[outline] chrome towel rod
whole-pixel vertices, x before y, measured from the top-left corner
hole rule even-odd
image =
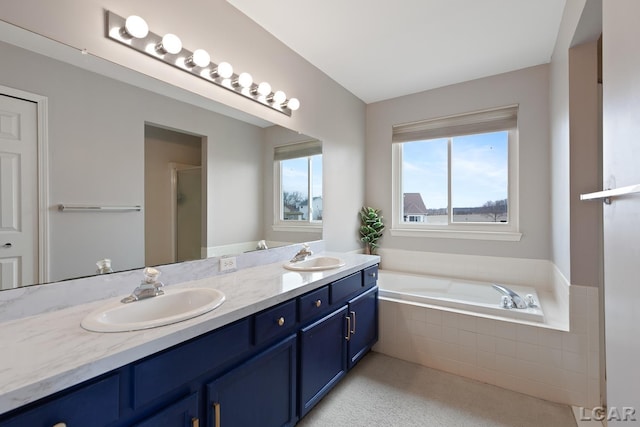
[[[65,212],[66,211],[82,211],[86,212],[90,211],[95,212],[112,212],[135,211],[141,211],[142,209],[141,205],[123,206],[100,206],[77,204],[59,204],[58,207],[59,211]]]
[[[614,189],[610,189],[597,192],[589,193],[580,195],[580,200],[592,200],[603,199],[604,204],[611,204],[611,197],[613,197],[640,193],[640,184],[635,185],[627,186]]]

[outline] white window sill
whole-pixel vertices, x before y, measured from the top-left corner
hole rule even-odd
[[[395,228],[390,230],[391,236],[406,237],[423,238],[427,237],[434,238],[461,239],[478,240],[509,241],[520,241],[523,233],[507,231],[454,230],[450,229],[444,230]]]
[[[323,229],[322,225],[318,225],[314,224],[310,225],[284,225],[274,224],[272,227],[273,231],[288,232],[301,232],[318,233],[322,233]]]

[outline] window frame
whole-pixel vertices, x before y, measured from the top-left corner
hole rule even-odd
[[[390,232],[391,236],[410,237],[422,237],[511,241],[520,241],[522,236],[519,227],[519,157],[518,126],[491,131],[508,131],[508,143],[507,147],[508,157],[508,223],[482,222],[452,222],[451,193],[451,141],[448,142],[447,171],[448,191],[448,224],[429,224],[425,222],[402,222],[403,214],[402,161],[402,144],[406,142],[413,142],[425,140],[420,138],[392,143],[392,222]],[[488,133],[484,131],[478,131],[465,134],[475,134]],[[452,138],[462,135],[453,133],[446,138]]]
[[[321,151],[315,154],[298,156],[289,158],[290,159],[297,158],[295,159],[307,158],[307,185],[308,199],[309,219],[305,220],[284,220],[282,193],[282,161],[289,159],[278,160],[274,158],[274,165],[273,169],[274,177],[274,222],[271,228],[275,231],[300,232],[321,232],[323,228],[323,220],[313,220],[313,172],[312,157],[318,155],[323,156]],[[314,140],[278,146],[274,147],[274,153],[280,147],[290,147],[316,142],[318,142]]]

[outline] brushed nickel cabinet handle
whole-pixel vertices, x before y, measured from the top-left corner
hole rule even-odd
[[[57,423],[52,426],[54,427],[67,427],[67,424],[63,422],[59,422],[61,423]]]
[[[356,334],[356,313],[355,311],[351,311],[350,313],[352,317],[352,321],[351,324],[352,328],[351,330],[351,334]]]
[[[318,308],[322,305],[322,301],[319,299],[315,302],[315,306]]]
[[[350,316],[346,316],[347,326],[347,335],[345,336],[345,340],[349,341],[351,337],[351,318]]]
[[[197,418],[192,418],[192,427],[199,427],[199,419]]]
[[[285,319],[284,317],[280,317],[277,321],[278,326],[283,326],[285,323]]]

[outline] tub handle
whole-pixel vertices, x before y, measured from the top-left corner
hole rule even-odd
[[[352,318],[351,324],[351,328],[350,332],[351,334],[355,334],[356,332],[356,313],[355,311],[351,311],[350,314]]]

